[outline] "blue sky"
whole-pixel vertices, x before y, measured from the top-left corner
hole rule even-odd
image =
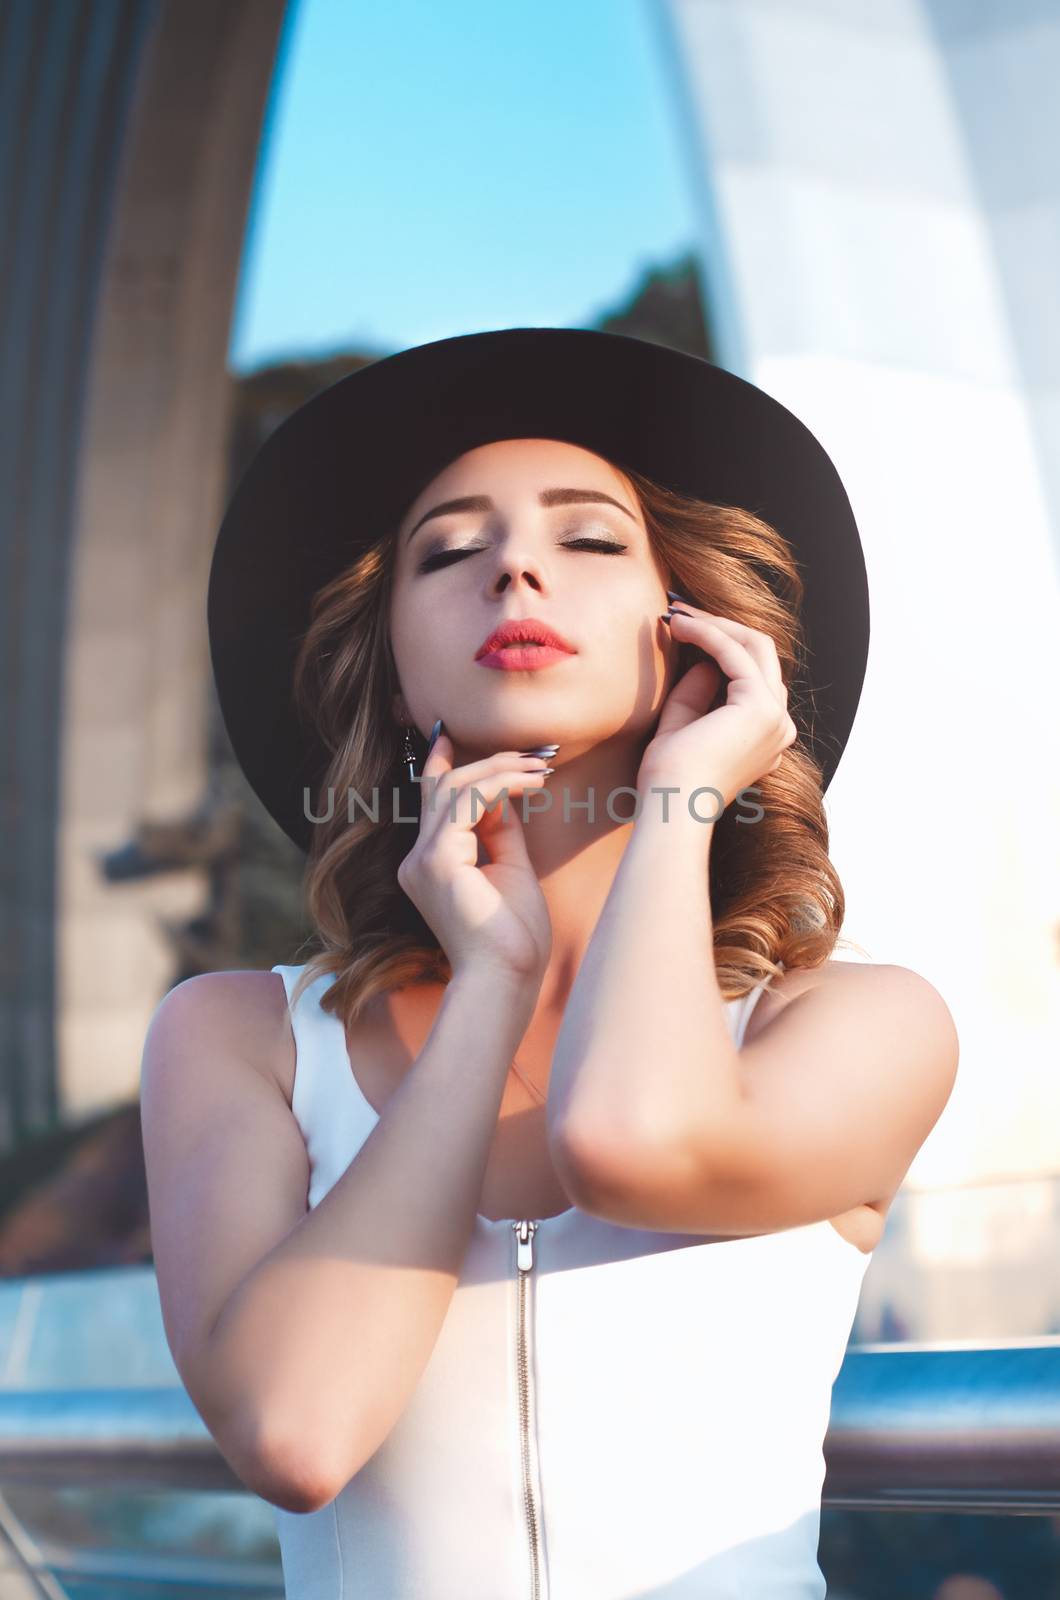
[[[529,324],[584,325],[623,301],[643,267],[669,261],[695,241],[693,196],[650,0],[292,0],[277,66],[252,206],[229,354],[230,365],[243,372],[279,358],[354,348],[381,353],[476,328]]]

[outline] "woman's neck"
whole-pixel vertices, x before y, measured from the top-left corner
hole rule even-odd
[[[632,835],[632,824],[614,824],[607,832],[599,831],[574,854],[542,875],[535,862],[552,927],[552,951],[540,992],[539,1011],[562,1013],[582,960],[599,920],[620,862]]]
[[[559,762],[545,789],[551,798],[547,809],[540,809],[539,793],[529,794],[527,819],[523,820],[521,796],[509,796],[508,805],[517,809],[530,859],[549,910],[552,929],[552,952],[540,993],[537,1016],[561,1015],[583,957],[598,922],[623,855],[633,835],[637,799],[635,783],[641,753],[618,739],[595,746],[586,755]],[[485,865],[489,858],[484,845],[480,844],[478,865]]]

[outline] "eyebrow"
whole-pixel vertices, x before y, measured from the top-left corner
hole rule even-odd
[[[591,503],[605,503],[615,506],[636,523],[635,515],[625,506],[613,497],[601,491],[577,488],[556,487],[542,490],[537,498],[540,505],[548,507],[557,505]],[[411,530],[405,541],[407,545],[418,530],[430,519],[459,511],[486,512],[495,509],[492,497],[481,495],[471,495],[452,499],[441,503],[425,513]]]

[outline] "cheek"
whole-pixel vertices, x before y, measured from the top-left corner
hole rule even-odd
[[[602,651],[598,667],[599,693],[610,703],[636,707],[643,711],[661,704],[669,690],[691,662],[683,649],[670,639],[666,625],[641,615],[631,618],[623,631],[615,624],[614,637],[623,641],[620,650]]]
[[[434,666],[449,659],[453,650],[448,641],[447,613],[443,607],[427,604],[421,595],[404,597],[401,607],[395,609],[391,619],[391,636],[395,659],[408,672],[419,674],[430,673]]]

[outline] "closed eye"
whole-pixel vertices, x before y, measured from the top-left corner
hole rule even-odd
[[[417,570],[424,573],[452,563],[489,546],[471,546],[458,549],[439,552],[428,556],[419,566]],[[564,548],[581,548],[616,554],[628,549],[627,545],[611,540],[586,537],[560,542]]]

